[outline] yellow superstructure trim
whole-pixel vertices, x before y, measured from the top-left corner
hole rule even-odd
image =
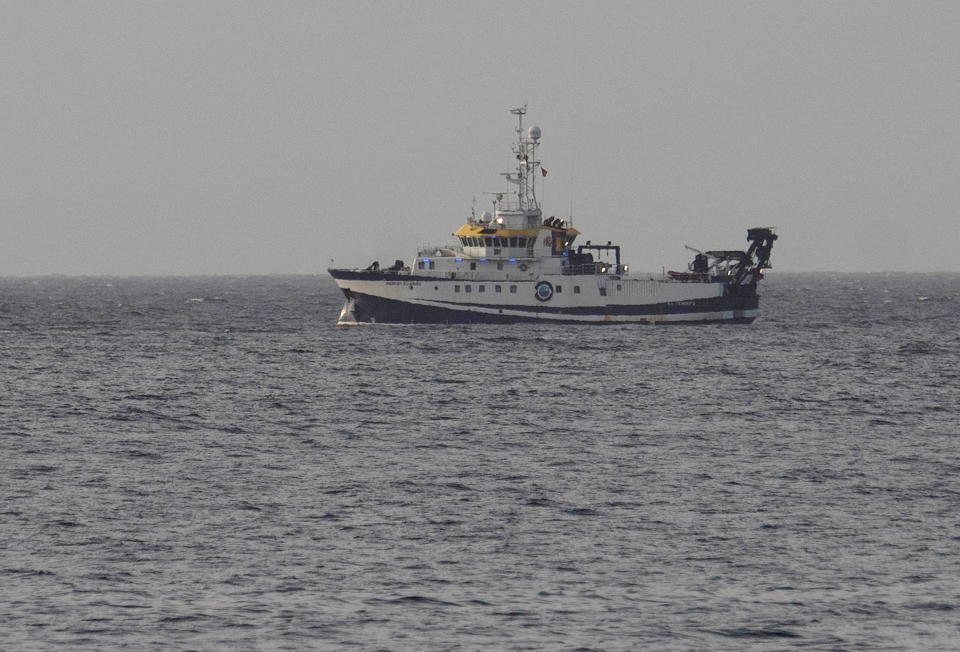
[[[466,223],[452,235],[459,237],[463,236],[476,237],[507,237],[520,236],[536,238],[540,231],[557,232],[565,232],[572,235],[579,235],[579,231],[573,228],[561,229],[542,225],[536,229],[496,229],[491,232],[490,227],[470,223]]]

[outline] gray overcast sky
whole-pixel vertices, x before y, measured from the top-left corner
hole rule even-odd
[[[683,243],[703,248],[744,248],[747,226],[778,226],[774,265],[781,271],[960,271],[960,7],[959,2],[256,2],[190,2],[0,2],[0,275],[75,274],[317,273],[330,265],[357,266],[411,257],[420,243],[447,243],[481,192],[505,188],[498,173],[509,170],[514,121],[507,109],[528,102],[530,123],[542,126],[546,214],[566,215],[571,204],[584,239],[620,241],[634,269],[680,268],[689,259]]]

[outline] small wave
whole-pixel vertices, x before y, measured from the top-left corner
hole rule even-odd
[[[157,460],[162,459],[162,455],[155,453],[137,450],[131,450],[127,451],[123,451],[122,454],[130,458],[136,459]]]
[[[321,514],[311,515],[304,516],[305,519],[323,521],[338,521],[342,520],[342,517],[336,514],[329,512]]]
[[[104,634],[114,631],[110,628],[81,628],[83,629],[70,630],[70,633],[74,635]]]
[[[4,569],[0,569],[0,574],[18,575],[27,576],[54,576],[57,574],[51,571],[34,569],[20,568],[8,568]]]
[[[756,638],[760,639],[769,638],[801,638],[800,635],[788,630],[772,628],[770,629],[754,629],[743,627],[742,628],[715,630],[705,630],[710,633],[722,636],[736,638]]]
[[[165,623],[171,623],[188,622],[202,620],[209,618],[209,616],[205,614],[195,614],[191,615],[170,616],[161,618],[158,622]]]
[[[410,596],[405,596],[393,599],[374,598],[363,601],[367,604],[375,605],[380,604],[417,604],[443,606],[460,606],[459,604],[419,595],[412,595]]]
[[[576,516],[597,516],[601,514],[598,511],[590,508],[569,508],[562,510],[566,513]]]
[[[939,611],[952,611],[956,609],[955,605],[949,603],[935,602],[923,602],[914,604],[906,605],[906,608],[913,609],[919,609]]]
[[[525,504],[529,506],[540,507],[553,507],[557,505],[554,501],[548,499],[542,498],[534,498],[527,500]]]
[[[456,490],[461,491],[477,491],[474,488],[457,482],[440,485],[447,488]]]
[[[103,601],[90,602],[88,606],[95,607],[105,607],[127,609],[153,609],[151,605],[124,603],[115,603]]]
[[[903,354],[930,354],[939,353],[940,349],[936,345],[923,341],[917,341],[900,345],[898,349],[898,353]]]

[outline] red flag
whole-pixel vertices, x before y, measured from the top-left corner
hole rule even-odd
[[[541,167],[541,172],[543,177],[546,177],[548,173],[548,172],[545,168]]]

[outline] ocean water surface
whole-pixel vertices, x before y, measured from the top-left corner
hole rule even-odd
[[[0,543],[0,649],[367,649],[954,650],[960,635],[960,274],[773,275],[762,285],[761,318],[751,326],[334,326],[342,299],[328,277],[0,279]]]

